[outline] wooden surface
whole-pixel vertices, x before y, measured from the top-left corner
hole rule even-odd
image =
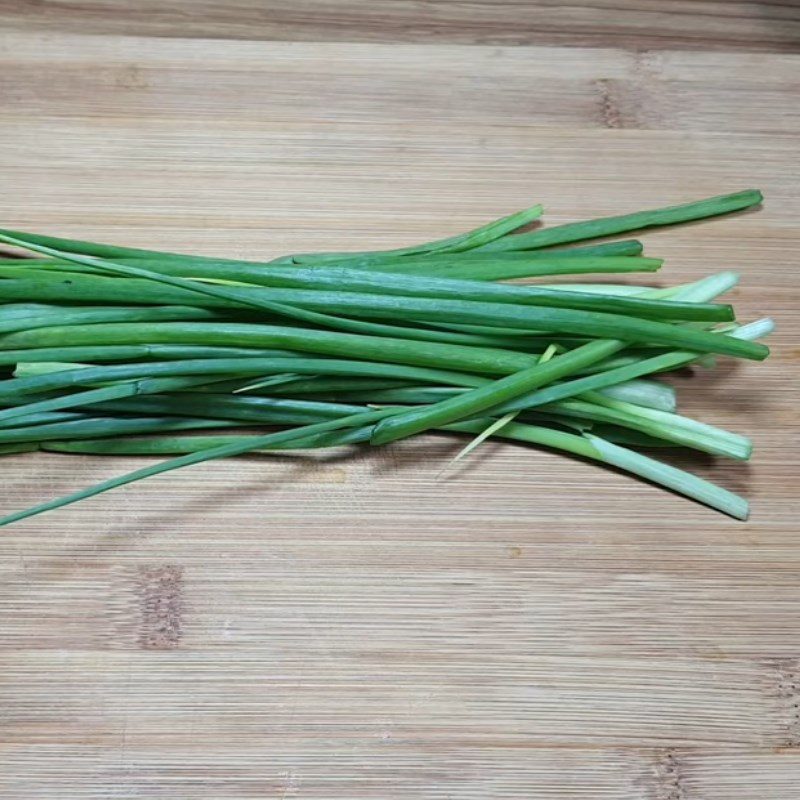
[[[747,0],[583,0],[578,4],[553,0],[315,0],[136,0],[84,0],[80,3],[36,0],[0,0],[0,26],[14,28],[87,33],[282,41],[405,42],[520,45],[617,46],[636,48],[664,48],[799,52],[800,44],[800,5],[794,0],[751,1]]]
[[[78,35],[84,17],[112,5],[42,6],[41,19],[27,20],[19,4],[3,3],[3,14],[18,21],[0,33],[2,224],[137,245],[256,257],[300,249],[383,247],[445,235],[538,200],[546,205],[548,223],[632,210],[758,185],[768,197],[762,210],[721,221],[646,234],[647,252],[668,257],[662,278],[673,283],[731,267],[744,275],[734,299],[744,318],[772,313],[780,323],[767,364],[723,364],[716,373],[676,378],[686,412],[755,436],[756,452],[749,466],[681,455],[679,462],[749,496],[753,520],[741,524],[636,480],[547,453],[491,443],[444,483],[435,477],[459,444],[433,436],[365,454],[241,459],[191,468],[5,529],[0,533],[0,798],[242,799],[599,798],[627,800],[792,800],[800,780],[800,534],[798,522],[798,156],[798,54],[728,52],[724,47],[770,28],[775,50],[788,50],[790,26],[756,20],[793,14],[792,4],[746,4],[724,36],[695,51],[398,44],[302,43],[123,37],[111,14]],[[3,513],[119,473],[143,462],[35,454],[3,459]],[[233,16],[219,35],[245,36],[250,21]],[[212,5],[201,4],[206,27],[189,27],[192,35],[214,34]],[[134,33],[160,34],[158,13]]]

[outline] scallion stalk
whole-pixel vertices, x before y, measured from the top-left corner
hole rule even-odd
[[[728,304],[712,302],[739,281],[735,272],[720,273],[691,284],[660,288],[597,283],[503,284],[507,279],[656,271],[662,260],[641,257],[642,243],[630,240],[569,247],[575,242],[742,210],[760,202],[761,193],[751,190],[688,204],[516,233],[542,213],[537,205],[457,236],[393,250],[291,255],[264,262],[170,253],[0,230],[0,240],[47,257],[0,259],[0,362],[7,377],[0,380],[0,455],[43,449],[64,453],[175,454],[179,456],[1,519],[3,525],[172,469],[258,450],[386,443],[429,430],[476,435],[462,455],[490,436],[549,448],[608,464],[667,487],[740,519],[747,516],[747,502],[719,487],[627,448],[681,446],[738,459],[749,459],[751,446],[747,437],[675,413],[675,390],[646,377],[692,363],[709,366],[712,353],[761,361],[769,352],[758,340],[773,330],[771,319],[738,325]],[[243,429],[281,428],[271,432],[242,436]]]

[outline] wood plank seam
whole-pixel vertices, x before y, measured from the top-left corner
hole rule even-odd
[[[136,587],[140,602],[141,620],[138,632],[138,643],[143,649],[164,650],[174,649],[179,646],[182,634],[182,621],[181,617],[183,606],[182,592],[183,576],[183,568],[172,564],[139,567]]]
[[[797,689],[800,684],[800,658],[777,658],[768,662],[775,685],[772,693],[778,700],[780,717],[780,740],[777,750],[795,750],[800,748],[800,694]]]
[[[654,769],[656,778],[656,784],[654,788],[655,800],[689,800],[689,795],[686,790],[685,783],[684,766],[679,751],[675,748],[667,748],[657,753]]]

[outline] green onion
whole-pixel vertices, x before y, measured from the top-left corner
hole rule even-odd
[[[545,427],[511,422],[494,434],[514,441],[544,446],[605,463],[663,486],[739,519],[747,519],[749,511],[748,503],[741,497],[687,472],[618,446],[591,434],[577,435]],[[353,428],[341,434],[305,434],[292,439],[266,441],[268,437],[218,436],[160,437],[156,439],[107,439],[71,442],[43,443],[42,449],[68,453],[100,453],[112,455],[160,455],[178,453],[188,453],[196,456],[224,450],[242,452],[257,450],[303,449],[317,447],[332,447],[361,442],[369,435],[369,428]],[[121,484],[106,483],[1,520],[2,524],[79,500]],[[484,420],[451,424],[446,430],[467,433],[477,433],[484,428]],[[124,476],[129,483],[146,469]],[[164,463],[170,465],[182,461],[175,459]]]
[[[288,305],[260,296],[256,297],[236,289],[173,277],[130,266],[125,266],[94,257],[59,251],[49,247],[22,240],[0,233],[0,240],[10,244],[23,246],[29,249],[56,257],[65,261],[95,268],[100,271],[118,275],[145,278],[155,282],[186,289],[207,296],[233,301],[241,306],[265,310],[279,315],[330,328],[382,335],[397,335],[398,328],[357,320],[341,318]]]
[[[0,455],[38,450],[67,453],[174,455],[178,456],[1,519],[6,524],[180,467],[254,451],[384,444],[430,430],[472,437],[455,461],[491,437],[547,448],[607,464],[666,487],[737,518],[747,517],[747,501],[700,478],[635,452],[630,447],[685,447],[735,459],[749,459],[752,447],[748,437],[676,413],[675,389],[647,377],[690,364],[710,366],[713,354],[761,361],[770,351],[757,340],[773,331],[771,319],[738,325],[729,305],[713,301],[738,283],[738,274],[727,271],[689,284],[660,288],[601,282],[589,276],[576,283],[505,284],[497,281],[565,275],[608,275],[658,271],[662,260],[641,257],[642,243],[628,240],[571,247],[565,245],[659,225],[668,225],[746,209],[762,199],[754,189],[684,205],[516,233],[542,213],[537,205],[461,235],[393,250],[291,255],[264,262],[170,253],[0,230],[0,240],[46,257],[0,259]]]
[[[586,437],[598,451],[601,459],[606,463],[665,486],[677,492],[688,496],[738,519],[747,520],[749,513],[749,505],[744,499],[728,491],[695,476],[627,449],[620,447],[588,433]]]
[[[379,255],[388,257],[431,252],[457,252],[489,243],[495,239],[529,223],[541,216],[543,209],[539,204],[496,220],[472,231],[437,241],[395,250],[383,251]],[[122,247],[106,244],[47,236],[5,229],[0,232],[12,238],[19,238],[41,246],[67,252],[110,259],[125,258],[153,258],[184,260],[188,258],[199,260],[203,257],[189,256],[161,251]],[[337,254],[310,254],[306,256],[292,256],[286,257],[292,261],[308,260],[326,261],[341,257]],[[375,253],[363,253],[359,255],[375,255]],[[349,256],[354,254],[343,254]]]
[[[134,471],[125,475],[105,481],[88,488],[0,519],[0,525],[6,525],[46,511],[53,510],[142,479],[211,459],[230,457],[266,447],[272,446],[296,439],[300,435],[307,436],[373,422],[391,414],[392,410],[375,410],[337,419],[313,424],[298,428],[250,438],[243,442],[232,443],[186,455]]]
[[[746,190],[680,205],[558,226],[550,229],[507,237],[485,245],[480,249],[497,251],[533,249],[571,242],[597,238],[653,227],[677,224],[729,213],[746,209],[761,203],[763,198],[759,190]]]
[[[495,404],[485,403],[485,398],[492,396],[493,386],[485,386],[455,397],[448,398],[420,409],[411,409],[405,413],[382,421],[376,428],[371,440],[374,445],[384,443],[443,424],[465,418],[476,411],[471,406],[473,397],[477,398],[476,405],[481,410],[492,409],[494,414],[505,414],[573,396],[626,381],[657,371],[651,362],[644,364],[640,363],[621,368],[613,375],[600,373],[560,384],[553,384],[532,397],[531,390],[536,388],[535,380],[527,390],[517,391],[526,378],[519,378],[512,388],[507,384],[498,387],[499,382],[495,386],[497,400]],[[696,284],[683,287],[681,297],[690,296],[700,301],[705,297],[713,297],[720,288],[720,280],[710,280],[700,285]],[[594,363],[612,355],[622,349],[623,343],[616,339],[590,343],[601,348],[603,354],[601,359],[594,359]],[[675,360],[679,365],[686,362],[686,353],[680,352],[658,357],[668,364]],[[541,369],[552,368],[557,359]],[[521,371],[511,378],[524,375]],[[723,334],[703,334],[711,337]],[[688,360],[696,358],[697,354],[692,354]],[[591,364],[581,364],[583,369]],[[552,383],[556,378],[542,383]],[[528,374],[535,369],[531,367]],[[578,353],[580,349],[571,352]]]
[[[155,321],[206,320],[219,318],[214,312],[204,308],[173,306],[158,306],[138,308],[110,307],[98,307],[87,308],[70,308],[58,307],[25,316],[17,315],[7,319],[0,312],[0,333],[59,325],[78,325],[102,322],[142,322]]]
[[[444,239],[409,247],[383,251],[362,252],[358,255],[366,256],[393,257],[414,255],[424,253],[428,254],[455,253],[487,245],[513,231],[539,218],[543,211],[542,205],[535,205],[494,221],[468,232]],[[295,255],[290,258],[296,263],[317,263],[333,261],[354,255],[347,253],[317,253]]]
[[[611,398],[625,401],[633,404],[670,412],[676,410],[676,393],[674,388],[666,384],[650,380],[634,379],[625,382],[605,387],[599,390],[601,394]]]
[[[582,420],[598,421],[636,430],[656,438],[663,439],[709,453],[747,461],[752,451],[752,445],[747,438],[671,413],[637,406],[591,394],[591,402],[584,400],[565,400],[541,406],[544,411]]]
[[[571,289],[496,284],[437,278],[412,278],[404,275],[374,274],[352,270],[319,270],[323,277],[316,280],[315,271],[298,269],[294,277],[282,275],[261,279],[265,283],[281,284],[274,287],[232,287],[227,298],[209,297],[198,298],[194,292],[183,289],[164,290],[148,281],[118,281],[69,273],[64,281],[54,272],[33,271],[20,279],[10,278],[0,282],[6,298],[33,297],[38,300],[51,301],[67,296],[74,301],[129,303],[161,305],[165,302],[198,305],[210,308],[243,310],[232,294],[249,297],[252,302],[283,304],[312,309],[342,307],[343,312],[373,316],[387,316],[401,322],[403,309],[419,307],[422,315],[437,321],[427,311],[436,308],[435,304],[417,302],[421,299],[458,300],[585,310],[600,310],[652,319],[727,321],[733,319],[732,310],[729,305],[697,304],[622,295],[612,292],[601,296],[599,291],[584,292]],[[406,329],[377,330],[364,329],[365,333],[411,336],[415,331]],[[281,288],[290,284],[310,287],[304,291]],[[481,344],[472,337],[462,337],[463,343]],[[193,286],[206,285],[198,280]],[[502,315],[502,307],[495,312]]]
[[[235,422],[221,420],[191,419],[172,416],[139,418],[127,416],[118,418],[106,417],[69,420],[58,423],[34,425],[0,429],[0,446],[10,443],[25,442],[46,442],[50,440],[68,440],[86,438],[116,437],[126,435],[153,433],[168,431],[232,427]]]

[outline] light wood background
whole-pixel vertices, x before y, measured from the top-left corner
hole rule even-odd
[[[380,3],[130,3],[99,0],[82,4],[0,2],[0,168],[2,225],[161,248],[258,258],[294,250],[383,247],[446,235],[535,201],[544,202],[549,223],[631,210],[757,186],[768,196],[763,210],[715,222],[646,234],[647,252],[668,257],[662,278],[673,283],[731,267],[744,275],[734,298],[744,318],[772,313],[781,326],[766,364],[722,364],[716,373],[676,378],[686,412],[755,436],[756,452],[749,466],[678,454],[677,461],[752,498],[753,520],[743,524],[619,474],[536,450],[491,444],[445,482],[435,477],[458,443],[433,436],[369,453],[242,459],[182,470],[0,532],[0,798],[242,799],[610,798],[627,800],[792,800],[800,782],[800,529],[798,522],[798,275],[800,196],[798,6],[793,2]],[[142,460],[35,455],[3,459],[3,513],[142,465]]]

